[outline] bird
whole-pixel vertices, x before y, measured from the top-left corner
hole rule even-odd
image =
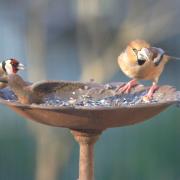
[[[143,100],[148,101],[152,100],[154,92],[159,89],[158,84],[157,86],[161,73],[162,73],[167,62],[171,59],[180,59],[180,58],[175,57],[167,55],[163,49],[151,46],[147,41],[141,39],[137,39],[130,42],[125,49],[118,57],[117,61],[120,68],[125,75],[132,79],[132,80],[122,86],[118,87],[115,91],[122,93],[128,93],[131,91],[132,87],[134,87],[138,85],[138,80],[148,80],[152,81],[152,84],[147,93],[143,98]]]
[[[24,65],[17,60],[13,58],[12,58],[5,60],[1,62],[0,63],[0,76],[1,78],[5,77],[9,74],[15,74],[20,70],[24,70]],[[5,80],[3,81],[1,81],[0,84],[0,89],[7,87],[7,81]]]
[[[0,78],[0,81],[4,81],[4,80],[8,82],[8,86],[10,89],[16,96],[18,100],[21,104],[31,104],[35,103],[36,104],[40,104],[43,102],[43,98],[48,90],[50,88],[44,87],[44,86],[43,82],[33,83],[25,81],[20,75],[16,74],[8,74],[6,77],[2,78]],[[42,91],[42,89],[46,89],[46,93],[45,91]]]

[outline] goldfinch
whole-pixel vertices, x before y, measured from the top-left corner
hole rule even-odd
[[[2,78],[10,74],[16,74],[19,70],[23,70],[24,69],[24,65],[20,63],[20,62],[15,59],[7,59],[7,60],[0,62],[0,77]],[[7,86],[7,82],[5,80],[4,82],[0,82],[0,89],[1,89]]]

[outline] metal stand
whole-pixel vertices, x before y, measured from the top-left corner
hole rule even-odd
[[[80,148],[79,161],[79,179],[77,180],[94,180],[94,145],[97,140],[98,140],[99,136],[101,133],[101,131],[85,130],[71,130],[72,133],[75,139],[79,144]]]

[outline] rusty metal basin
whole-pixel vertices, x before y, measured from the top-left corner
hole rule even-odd
[[[1,103],[9,107],[21,115],[29,119],[48,125],[67,128],[79,130],[83,129],[90,130],[103,130],[108,128],[124,126],[133,124],[141,122],[146,120],[156,115],[171,105],[177,103],[177,93],[174,87],[168,86],[163,86],[155,93],[154,98],[157,101],[150,103],[146,103],[140,102],[133,104],[124,104],[124,103],[116,105],[92,106],[78,106],[72,102],[80,97],[84,95],[89,96],[95,101],[103,98],[116,97],[115,87],[123,83],[114,83],[106,85],[94,83],[69,82],[61,81],[42,81],[44,82],[39,82],[32,85],[33,93],[37,93],[42,94],[42,104],[36,104],[35,103],[29,104],[21,104],[15,97],[10,89],[6,88],[0,91],[0,103]],[[54,97],[54,95],[65,100],[72,101],[71,105],[61,106],[43,103],[49,98]],[[134,98],[134,96],[139,96],[136,94],[146,91],[144,87],[136,88],[131,94],[131,98]]]
[[[130,94],[118,94],[115,89],[123,83],[115,83],[103,85],[104,84],[75,82],[53,81],[45,81],[33,84],[29,84],[27,88],[18,88],[18,98],[10,88],[0,89],[0,103],[4,104],[26,118],[31,119],[37,122],[53,126],[68,128],[70,129],[75,139],[80,144],[79,165],[79,180],[94,180],[94,153],[93,148],[101,133],[108,128],[130,125],[144,121],[156,115],[171,105],[177,103],[179,98],[179,93],[172,86],[162,86],[154,95],[152,102],[145,103],[141,99],[146,92],[146,88],[137,86]],[[22,102],[32,102],[28,104],[22,104]]]

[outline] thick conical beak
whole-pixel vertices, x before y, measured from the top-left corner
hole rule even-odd
[[[142,59],[146,60],[150,60],[151,53],[150,52],[148,48],[142,48],[141,51],[138,51],[138,59],[141,59],[144,60]]]
[[[23,64],[21,63],[19,63],[18,68],[20,70],[24,70],[25,69]]]

